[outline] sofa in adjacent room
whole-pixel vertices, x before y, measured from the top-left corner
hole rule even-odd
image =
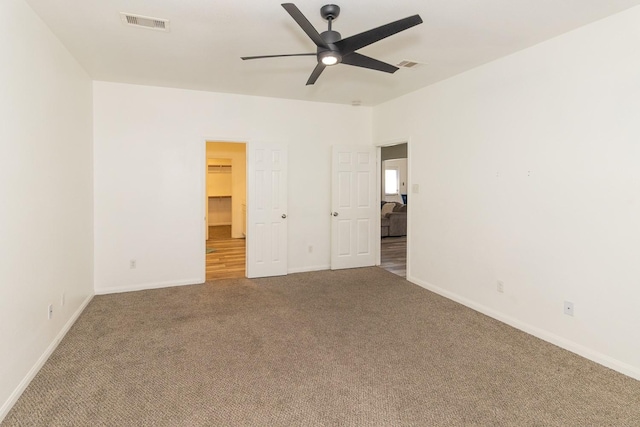
[[[397,202],[389,202],[383,201],[381,204],[381,237],[401,236],[405,236],[407,229],[407,205]]]

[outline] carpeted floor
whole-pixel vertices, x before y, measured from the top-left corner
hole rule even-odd
[[[425,290],[377,267],[352,270],[313,272],[259,280],[231,279],[197,285],[95,297],[4,421],[3,426],[335,426],[443,426],[447,425],[528,426],[640,426],[640,383],[510,327]]]

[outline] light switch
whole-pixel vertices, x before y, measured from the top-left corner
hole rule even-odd
[[[412,191],[414,194],[418,194],[419,192],[419,184],[413,184],[412,187]]]

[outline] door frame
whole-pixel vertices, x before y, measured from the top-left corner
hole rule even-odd
[[[207,176],[208,172],[207,159],[207,143],[211,142],[230,143],[245,144],[245,178],[246,186],[245,190],[247,195],[245,203],[248,206],[250,202],[249,198],[248,163],[247,154],[251,143],[248,138],[211,137],[202,137],[201,144],[199,164],[204,165],[204,171],[200,175],[200,185],[201,189],[200,194],[202,194],[200,206],[200,213],[204,215],[203,226],[199,227],[200,229],[199,237],[200,243],[200,253],[204,255],[201,257],[203,277],[202,283],[206,281],[206,243],[208,231],[208,219],[206,214],[208,211],[208,207],[205,201],[208,200],[207,187]],[[247,245],[245,245],[245,278],[247,274],[248,252]]]
[[[382,169],[381,148],[397,145],[407,143],[407,190],[408,198],[411,193],[412,171],[412,150],[411,137],[404,137],[375,143],[376,148],[377,164],[378,165],[376,175],[377,196],[378,206],[381,202],[382,178],[381,167]],[[410,249],[411,245],[412,213],[412,205],[407,203],[407,228],[406,267],[406,275],[407,281],[411,274],[411,253]],[[377,245],[376,265],[381,266],[381,237],[379,237]],[[378,235],[380,236],[380,214],[377,218]]]

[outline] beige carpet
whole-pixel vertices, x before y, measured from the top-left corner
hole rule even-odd
[[[6,418],[3,426],[44,426],[408,426],[480,425],[495,426],[640,426],[640,382],[586,360],[427,291],[381,269],[366,269],[314,272],[260,280],[230,279],[199,285],[103,296],[96,296]]]

